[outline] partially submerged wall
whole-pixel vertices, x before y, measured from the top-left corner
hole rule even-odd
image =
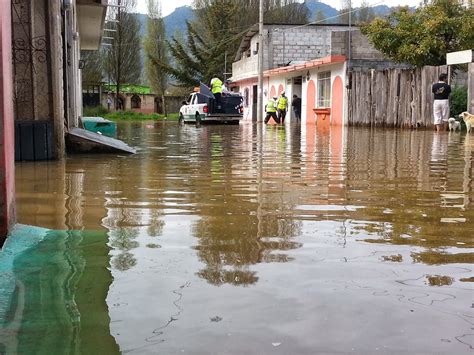
[[[12,44],[11,32],[10,1],[2,1],[0,15],[0,248],[10,228],[14,222],[15,216],[14,148],[13,87],[11,42]]]

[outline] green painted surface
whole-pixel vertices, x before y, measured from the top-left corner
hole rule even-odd
[[[20,225],[12,231],[0,254],[0,353],[23,354],[90,354],[94,353],[107,354],[119,353],[119,349],[114,337],[110,335],[110,320],[106,298],[112,279],[109,269],[109,256],[108,237],[106,232],[84,231],[55,231]]]
[[[83,117],[82,122],[85,129],[93,132],[102,134],[109,137],[116,138],[116,123],[112,121],[105,119],[101,117]]]
[[[121,85],[120,87],[120,91],[121,93],[142,94],[152,94],[151,89],[150,87],[138,85]],[[109,91],[115,93],[116,91],[116,85],[105,85],[104,88],[105,91]]]

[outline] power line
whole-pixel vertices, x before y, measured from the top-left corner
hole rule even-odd
[[[352,14],[361,10],[363,8],[356,8],[349,11],[344,12],[337,15],[333,16],[320,20],[307,23],[307,24],[299,25],[292,27],[279,30],[283,32],[288,30],[295,29],[305,27],[314,24],[318,24],[326,22],[328,20],[334,19],[350,14]],[[385,3],[385,1],[380,1],[378,2],[370,5],[369,8],[380,5]]]

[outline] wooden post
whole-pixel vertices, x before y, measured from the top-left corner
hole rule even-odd
[[[468,66],[468,105],[467,109],[470,113],[474,114],[474,63],[469,63]]]

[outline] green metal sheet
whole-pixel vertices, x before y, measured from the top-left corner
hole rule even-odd
[[[115,138],[116,136],[116,123],[112,121],[105,119],[101,117],[83,117],[82,122],[85,129],[92,132],[97,133],[110,137]]]

